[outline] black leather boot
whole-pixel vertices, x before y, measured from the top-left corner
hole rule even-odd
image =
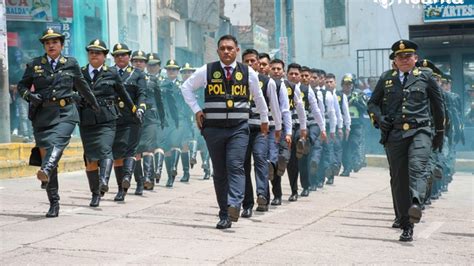
[[[113,160],[111,159],[104,159],[99,161],[99,174],[100,190],[100,194],[103,195],[107,192],[108,192],[109,188],[108,185],[113,165]]]
[[[205,174],[204,175],[203,179],[206,180],[210,179],[211,174],[210,165],[210,161],[209,154],[207,150],[203,151],[201,151],[201,157],[203,161],[202,164],[202,169],[203,169]]]
[[[100,187],[99,174],[98,170],[93,170],[95,171],[86,171],[86,173],[88,180],[89,185],[92,196],[89,206],[94,207],[98,207],[100,202]]]
[[[181,155],[181,159],[183,171],[183,175],[180,180],[180,182],[189,182],[190,176],[189,169],[190,171],[190,159],[189,152],[182,152]]]
[[[143,195],[144,177],[144,175],[142,165],[142,160],[140,159],[136,161],[135,164],[133,171],[134,174],[133,175],[135,179],[137,185],[136,186],[135,195]]]
[[[172,161],[171,168],[171,173],[173,177],[176,177],[177,175],[177,167],[178,165],[181,152],[179,149],[174,149],[172,150],[171,151],[171,163]]]
[[[134,157],[128,157],[123,159],[123,169],[122,186],[125,191],[130,187],[131,183],[132,174],[134,173],[134,169],[136,162]]]
[[[155,180],[156,184],[158,184],[160,179],[161,179],[163,165],[164,159],[165,157],[163,153],[159,152],[158,152],[154,154],[155,166]]]
[[[190,158],[189,160],[190,166],[192,169],[194,165],[197,164],[197,141],[194,140],[189,142],[189,153]]]
[[[175,178],[172,174],[172,158],[170,157],[166,157],[165,159],[166,169],[167,167],[168,179],[166,185],[166,187],[173,187],[174,180]]]
[[[144,179],[144,186],[145,190],[153,190],[154,188],[154,174],[155,176],[154,169],[154,162],[153,157],[152,155],[148,155],[143,157],[143,161]],[[138,184],[137,186],[137,191],[138,189]]]
[[[50,207],[48,211],[45,216],[49,218],[58,217],[60,208],[59,203],[60,198],[58,192],[58,185],[57,168],[55,168],[51,173],[49,181],[46,187],[46,190],[48,198],[50,205]]]
[[[117,166],[119,167],[114,167],[115,174],[117,182],[118,187],[118,191],[114,199],[114,201],[124,201],[125,195],[126,194],[122,186],[123,178],[123,166]]]
[[[37,173],[37,177],[40,181],[44,182],[48,182],[48,181],[51,176],[53,171],[57,168],[58,164],[63,152],[63,149],[54,146],[51,151],[52,152],[47,152],[46,157],[42,160],[46,162]]]

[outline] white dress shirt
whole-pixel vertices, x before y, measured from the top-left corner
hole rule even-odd
[[[54,64],[52,66],[53,70],[55,70],[58,63],[59,59],[61,56],[59,56],[55,59],[54,60]],[[47,59],[49,64],[51,65],[51,61],[54,59],[52,58],[48,55],[47,54]],[[403,76],[403,73],[402,74]]]
[[[207,65],[203,65],[203,66],[197,69],[192,75],[192,76],[185,81],[181,88],[182,94],[186,102],[193,112],[196,113],[202,110],[202,109],[199,105],[194,93],[194,91],[200,89],[198,88],[207,87]],[[258,75],[252,68],[248,67],[249,79],[249,90],[256,105],[257,111],[260,115],[260,121],[263,123],[268,123],[268,108],[261,90],[259,87],[259,82]],[[237,66],[236,60],[230,65],[231,69],[231,74]],[[225,65],[221,62],[220,63],[226,75]]]
[[[318,101],[318,106],[322,115],[322,118],[325,125],[326,122],[326,118],[325,116],[326,112],[323,100],[323,96],[321,90],[319,86],[318,85],[315,89],[314,87],[315,94]]]
[[[298,116],[298,120],[300,125],[300,129],[305,130],[307,129],[307,119],[306,114],[303,103],[301,97],[300,99],[301,92],[298,85],[297,87],[295,84],[295,89],[293,99],[295,106],[296,111]]]
[[[330,133],[335,133],[337,124],[337,120],[336,111],[334,107],[334,102],[335,100],[332,94],[328,89],[327,91],[324,85],[321,89],[322,90],[326,90],[325,98],[326,106],[326,112],[328,123],[329,123]]]
[[[276,130],[278,131],[282,129],[282,117],[279,102],[276,88],[276,84],[274,80],[270,78],[267,87],[266,95],[269,100],[270,109],[272,116],[274,125]]]
[[[313,90],[309,87],[308,88],[308,98],[310,109],[310,111],[314,119],[318,125],[319,125],[320,129],[325,131],[325,126],[324,122],[322,118],[322,115],[318,106],[318,102]],[[300,88],[301,84],[302,83],[298,83],[296,86],[298,87],[298,90]]]
[[[91,79],[94,79],[94,75],[93,71],[97,68],[95,68],[90,64],[88,64],[88,69],[89,77],[90,75]],[[100,72],[102,68],[102,64],[99,68],[96,69]]]
[[[342,115],[344,126],[347,128],[345,129],[350,129],[351,123],[351,119],[349,111],[348,100],[347,95],[343,93],[342,94]]]
[[[280,86],[279,95],[279,105],[282,118],[285,129],[285,134],[288,135],[292,135],[292,125],[291,114],[289,105],[288,92],[284,82],[282,81]]]

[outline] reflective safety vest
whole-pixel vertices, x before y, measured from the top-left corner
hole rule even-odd
[[[248,121],[249,117],[250,108],[249,72],[248,67],[238,62],[233,72],[230,80],[227,80],[224,69],[222,69],[220,61],[207,64],[207,84],[204,95],[204,107],[203,111],[206,117],[204,126],[217,127],[233,127]]]
[[[250,129],[259,130],[261,122],[260,121],[260,115],[257,110],[255,103],[252,98],[251,96],[250,99],[250,117],[248,121]],[[259,74],[259,87],[261,90],[267,105],[270,110],[269,97],[268,99],[267,94],[268,84],[270,80],[271,79],[266,76],[261,74]],[[274,126],[274,121],[270,111],[269,109],[268,115],[270,127]]]
[[[308,95],[309,91],[309,87],[303,84],[301,84],[300,87],[301,97],[307,118],[307,126],[315,124],[315,120],[310,110],[309,97]],[[296,110],[295,110],[292,115],[293,115],[293,122],[294,120],[296,124],[299,125],[299,122]]]

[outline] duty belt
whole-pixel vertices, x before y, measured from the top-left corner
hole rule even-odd
[[[115,104],[115,100],[103,99],[99,99],[97,100],[99,105],[102,106],[111,106]]]
[[[401,129],[405,131],[412,129],[420,128],[422,127],[426,127],[430,126],[430,122],[428,119],[427,121],[421,122],[420,123],[414,122],[409,122],[393,124],[393,128],[396,129]]]
[[[45,107],[54,106],[58,106],[63,107],[74,102],[73,98],[71,97],[56,99],[58,98],[53,97],[51,100],[47,100],[43,101],[42,106]]]

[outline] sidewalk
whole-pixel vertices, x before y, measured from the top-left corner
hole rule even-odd
[[[200,169],[194,168],[190,184],[176,182],[174,189],[166,189],[163,185],[167,179],[161,181],[159,187],[143,196],[128,195],[125,203],[114,203],[115,179],[111,178],[111,192],[107,193],[99,208],[88,208],[90,197],[86,178],[83,172],[60,174],[61,211],[59,218],[47,219],[43,217],[48,208],[46,193],[39,188],[39,183],[34,177],[0,180],[0,232],[2,240],[0,246],[0,261],[2,265],[35,264],[204,264],[276,264],[359,263],[384,264],[428,263],[471,264],[473,257],[473,179],[470,173],[457,173],[449,191],[424,212],[422,221],[415,229],[415,240],[410,243],[398,242],[400,231],[390,227],[394,217],[390,193],[388,171],[381,168],[366,168],[350,177],[336,177],[334,186],[329,186],[293,203],[288,203],[289,187],[286,175],[284,179],[284,204],[276,208],[272,206],[268,213],[255,213],[251,219],[241,219],[228,230],[222,231],[215,229],[218,211],[212,181],[201,181]]]

